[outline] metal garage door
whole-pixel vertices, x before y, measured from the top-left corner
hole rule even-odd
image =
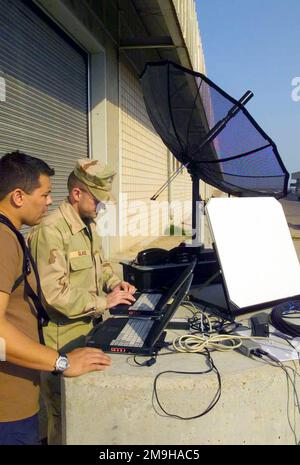
[[[0,112],[0,156],[9,151],[18,149],[32,155],[43,159],[57,172],[53,180],[53,207],[65,197],[67,176],[73,168],[75,159],[88,156],[88,72],[87,55],[82,51],[36,8],[29,7],[33,3],[20,0],[0,0],[0,81],[1,85]]]

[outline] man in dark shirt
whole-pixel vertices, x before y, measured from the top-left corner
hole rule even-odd
[[[39,371],[54,371],[65,376],[73,377],[92,371],[104,370],[111,363],[110,358],[100,350],[87,348],[77,349],[67,354],[62,354],[39,343],[36,311],[26,295],[23,281],[13,290],[16,281],[22,276],[23,260],[23,251],[15,234],[8,226],[0,223],[0,331],[1,347],[6,351],[1,350],[0,373],[0,444],[38,444],[38,422],[37,418],[39,393]],[[43,161],[19,152],[13,152],[2,157],[0,161],[0,214],[9,220],[17,230],[25,224],[31,226],[39,223],[51,202],[51,179],[54,171]],[[31,272],[28,278],[31,287],[36,290],[35,274]]]

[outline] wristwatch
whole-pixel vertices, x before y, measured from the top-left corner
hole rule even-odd
[[[55,364],[55,368],[53,372],[52,370],[52,374],[57,375],[61,374],[67,369],[71,366],[70,365],[67,355],[64,353],[59,352],[59,356],[56,361]]]

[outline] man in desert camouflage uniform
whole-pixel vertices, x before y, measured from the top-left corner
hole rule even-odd
[[[112,200],[111,189],[115,171],[95,160],[82,159],[77,161],[74,171],[70,175],[68,181],[69,196],[58,208],[42,221],[40,225],[34,229],[29,238],[29,244],[33,257],[37,263],[46,310],[50,318],[49,325],[43,329],[46,345],[64,352],[83,346],[86,334],[92,329],[94,321],[100,317],[110,308],[121,303],[132,304],[135,288],[114,274],[109,263],[104,261],[102,253],[101,240],[96,231],[95,219],[97,215],[97,204]],[[56,444],[60,442],[60,393],[59,384],[53,375],[45,375],[43,385],[49,420],[48,437],[49,443]]]

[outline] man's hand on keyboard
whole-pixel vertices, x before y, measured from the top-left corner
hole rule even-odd
[[[136,300],[131,293],[125,291],[120,289],[114,289],[111,293],[106,296],[107,303],[107,307],[108,309],[120,304],[132,305],[135,301]]]
[[[122,290],[131,294],[133,294],[135,293],[137,289],[131,284],[125,281],[123,281],[117,285],[113,290],[113,292],[117,291],[118,290]]]

